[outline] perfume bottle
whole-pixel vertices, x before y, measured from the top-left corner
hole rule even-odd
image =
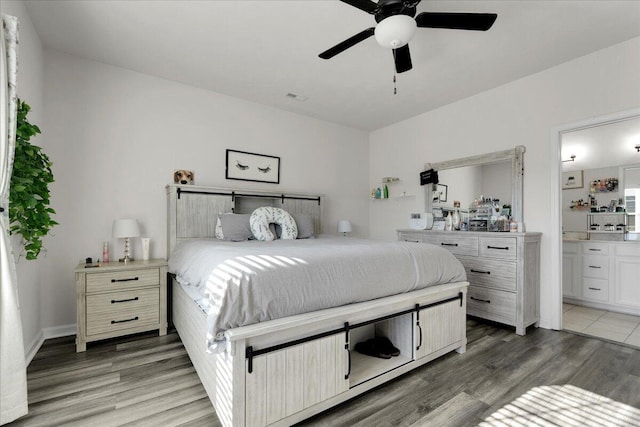
[[[458,209],[457,208],[453,214],[452,222],[452,226],[453,230],[460,230],[461,222],[461,217]]]
[[[102,253],[103,263],[108,263],[109,261],[109,242],[105,242],[107,241],[103,242],[103,249]]]

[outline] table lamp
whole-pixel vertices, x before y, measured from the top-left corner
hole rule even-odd
[[[140,231],[139,226],[136,219],[119,219],[114,221],[113,225],[112,234],[114,238],[125,238],[124,257],[118,260],[121,262],[125,262],[133,261],[133,259],[130,255],[130,244],[129,239],[133,237],[140,237]]]
[[[348,233],[352,232],[352,228],[351,224],[349,220],[340,220],[338,223],[338,231],[339,233],[343,233],[343,236],[346,236],[346,233]]]

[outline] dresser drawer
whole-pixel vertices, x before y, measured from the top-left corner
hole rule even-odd
[[[511,291],[515,291],[517,282],[516,275],[516,263],[490,259],[462,257],[459,259],[464,266],[467,274],[467,279],[471,285],[478,285]]]
[[[514,325],[516,320],[516,293],[470,285],[468,289],[467,300],[467,314],[511,325]]]
[[[479,255],[498,259],[515,260],[517,257],[517,239],[513,237],[510,238],[506,237],[480,237],[479,242]]]
[[[583,250],[583,254],[588,255],[609,255],[609,245],[606,243],[596,243],[590,242],[582,244]]]
[[[609,279],[609,257],[599,256],[583,256],[583,277],[593,278],[600,279]]]
[[[422,235],[418,233],[404,232],[399,232],[398,237],[400,241],[413,242],[422,242]]]
[[[92,295],[87,295],[86,301],[87,313],[87,335],[99,334],[148,325],[159,324],[159,287],[114,292]]]
[[[423,237],[423,242],[431,244],[445,248],[455,255],[461,255],[478,256],[478,238],[474,236],[467,236],[453,235],[449,236],[424,234]]]
[[[583,278],[583,287],[582,292],[585,299],[608,302],[609,291],[608,293],[609,284],[608,280],[597,279],[589,278]]]
[[[118,271],[88,274],[86,278],[86,293],[106,291],[113,291],[129,289],[133,287],[151,286],[160,284],[160,274],[158,268],[151,268],[147,269],[140,269],[124,271]]]

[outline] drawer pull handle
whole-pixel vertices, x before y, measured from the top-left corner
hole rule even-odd
[[[597,291],[601,291],[601,288],[599,288],[589,287],[588,289]]]
[[[508,245],[507,247],[500,247],[488,245],[487,248],[490,249],[505,250],[509,250],[509,249]]]
[[[404,241],[406,242],[419,243],[421,242],[417,240],[415,240],[405,239]]]
[[[596,249],[590,248],[589,251],[601,251],[601,249]]]
[[[456,247],[459,245],[456,243],[441,243],[442,246],[452,246]]]
[[[589,268],[599,269],[603,267],[599,266],[589,265]]]
[[[111,279],[111,283],[120,282],[134,281],[138,281],[140,279],[137,277],[133,277],[135,278],[117,279]]]
[[[475,301],[483,302],[485,303],[489,303],[490,305],[490,300],[487,300],[476,298],[472,296],[470,298]]]
[[[121,303],[126,302],[135,301],[139,300],[139,297],[137,297],[133,298],[120,300],[111,300],[111,304],[117,303]]]
[[[476,273],[486,274],[490,275],[492,273],[489,271],[485,271],[470,269],[471,272]]]
[[[133,317],[135,318],[120,320],[112,320],[111,323],[112,324],[122,323],[134,321],[138,320],[140,318],[137,316]]]

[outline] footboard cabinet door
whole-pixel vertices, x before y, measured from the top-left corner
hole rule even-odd
[[[348,380],[344,378],[348,368],[344,334],[338,334],[254,357],[252,371],[246,374],[246,427],[263,426],[271,424],[348,390]]]
[[[464,309],[459,300],[454,300],[449,302],[420,310],[418,314],[418,327],[416,329],[416,360],[440,351],[464,339],[465,335],[465,317]]]

